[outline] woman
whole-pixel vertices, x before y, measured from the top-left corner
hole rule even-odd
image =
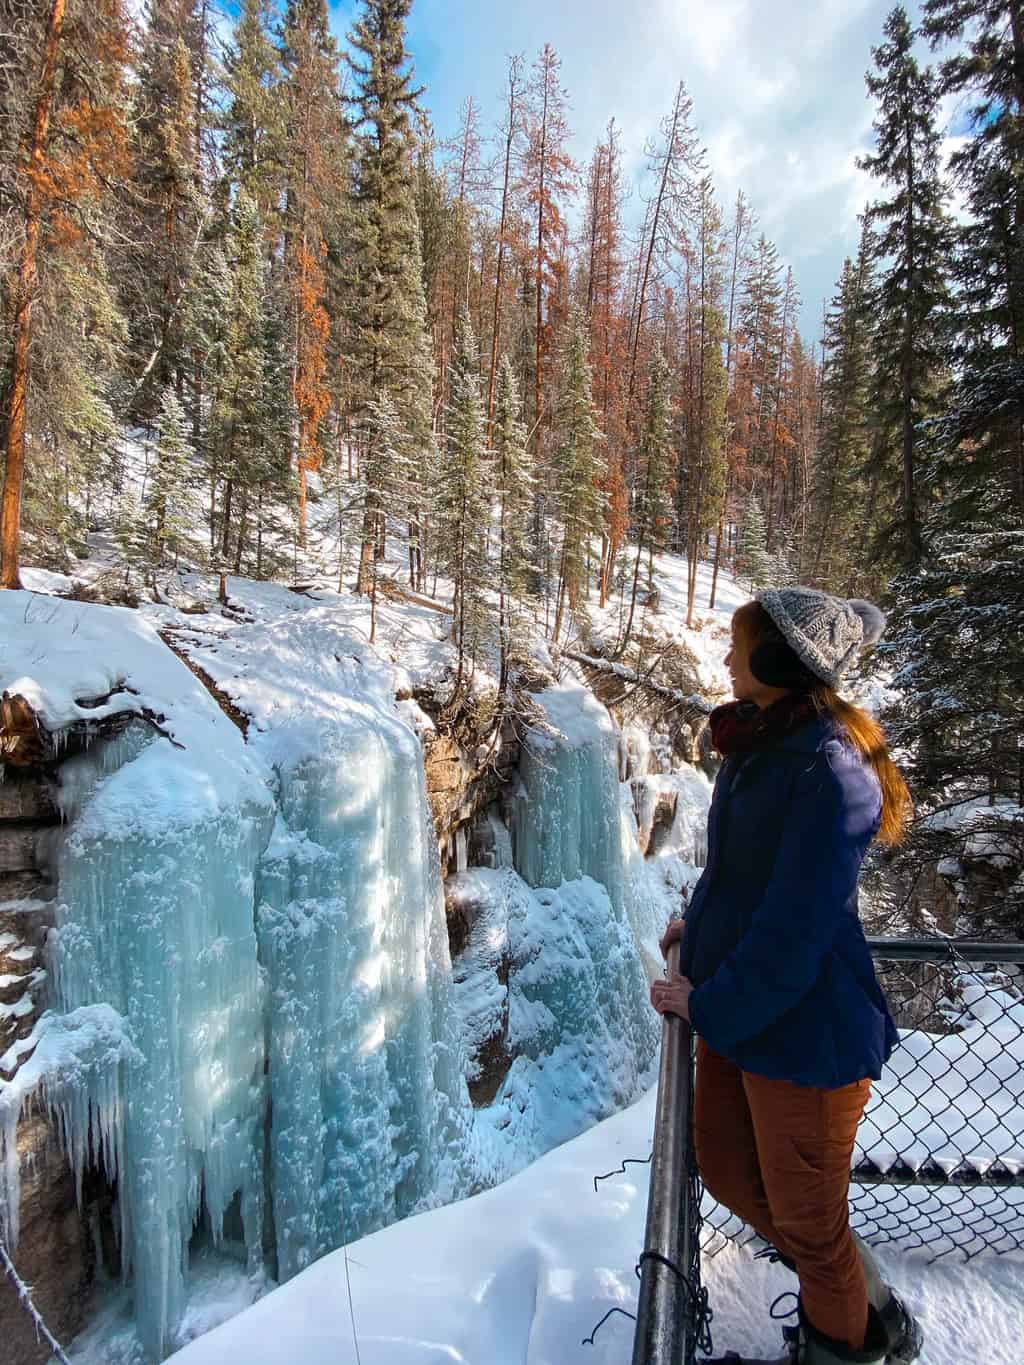
[[[762,591],[733,616],[732,647],[726,659],[736,699],[711,714],[712,741],[725,758],[715,785],[708,826],[708,860],[682,924],[669,925],[661,949],[681,936],[680,973],[652,984],[652,1005],[690,1020],[698,1038],[694,1127],[698,1164],[710,1194],[756,1229],[800,1277],[799,1327],[788,1329],[785,1365],[837,1365],[841,1362],[907,1362],[921,1350],[920,1329],[882,1279],[865,1245],[852,1235],[848,1221],[849,1170],[856,1129],[870,1092],[897,1039],[857,915],[857,877],[870,841],[894,844],[902,838],[910,809],[908,790],[888,754],[883,734],[870,715],[840,698],[835,687],[861,648],[878,640],[886,620],[875,606],[796,587]]]

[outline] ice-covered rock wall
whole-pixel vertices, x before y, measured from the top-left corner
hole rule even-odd
[[[175,760],[141,732],[142,751],[132,754],[128,736],[114,745],[124,763],[109,776],[110,748],[72,760],[65,790],[71,825],[60,855],[57,930],[51,950],[58,1009],[67,1014],[103,1002],[121,1015],[136,1061],[118,1066],[116,1085],[84,1083],[63,1098],[72,1151],[79,1166],[87,1154],[86,1117],[91,1108],[92,1132],[101,1135],[118,1188],[122,1257],[134,1279],[140,1337],[153,1356],[165,1354],[184,1301],[188,1245],[202,1203],[218,1242],[228,1207],[239,1193],[248,1246],[258,1254],[262,1190],[260,1157],[263,1103],[262,1000],[253,917],[253,872],[269,832],[272,808],[265,787],[254,783],[248,792],[217,791],[211,777]],[[177,782],[174,809],[168,805],[168,785]]]
[[[43,725],[57,735],[101,723],[116,729],[137,714],[127,730],[64,762],[59,797],[66,828],[54,851],[59,891],[48,951],[50,1006],[28,1037],[14,1044],[0,1065],[14,1079],[0,1087],[4,1149],[9,1159],[23,1102],[32,1084],[58,1118],[80,1191],[86,1164],[102,1164],[117,1181],[122,1262],[135,1279],[139,1333],[153,1358],[165,1353],[184,1298],[188,1246],[200,1209],[205,1208],[214,1239],[220,1239],[228,1209],[238,1197],[250,1244],[258,1250],[261,1194],[259,1146],[263,1106],[262,994],[253,917],[254,871],[271,826],[272,800],[265,771],[198,680],[161,642],[153,626],[137,613],[19,595],[3,602],[4,686],[26,698]],[[6,1164],[0,1201],[11,1240],[17,1235],[18,1170]]]
[[[584,687],[568,684],[536,695],[548,723],[527,736],[521,760],[521,786],[514,804],[514,866],[531,889],[510,896],[509,934],[515,968],[509,995],[509,1044],[519,1054],[506,1083],[509,1093],[531,1094],[532,1122],[542,1128],[602,1116],[635,1096],[642,1074],[653,1057],[660,1031],[647,999],[648,965],[668,913],[665,883],[643,866],[628,787],[619,783],[619,736],[606,711]],[[560,1116],[543,1110],[568,1091],[578,1102]]]
[[[252,718],[248,744],[195,677],[135,614],[76,606],[74,654],[63,698],[38,694],[41,715],[63,719],[82,710],[73,699],[119,690],[151,717],[63,764],[61,798],[66,827],[59,854],[59,924],[52,940],[53,1008],[19,1049],[30,1058],[20,1086],[0,1084],[0,1153],[6,1157],[0,1211],[15,1234],[18,1172],[12,1135],[31,1082],[58,1114],[79,1179],[86,1163],[100,1162],[117,1184],[123,1264],[134,1283],[136,1321],[147,1357],[156,1361],[170,1350],[185,1298],[190,1238],[202,1216],[214,1241],[241,1238],[252,1262],[262,1261],[266,1229],[273,1229],[277,1272],[286,1278],[326,1250],[410,1211],[466,1193],[476,1175],[473,1127],[457,1019],[450,1005],[450,966],[439,861],[427,802],[420,742],[395,709],[391,676],[371,651],[341,629],[331,613],[284,614],[269,636],[265,626],[191,642],[206,671]]]

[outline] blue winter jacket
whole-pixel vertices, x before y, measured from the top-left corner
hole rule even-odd
[[[688,1004],[693,1026],[712,1048],[752,1074],[830,1089],[879,1073],[898,1036],[879,986],[858,916],[857,880],[863,857],[880,824],[881,797],[877,778],[831,717],[818,717],[767,748],[729,757],[718,774],[709,815],[707,864],[691,898],[681,950],[681,972],[695,984]]]

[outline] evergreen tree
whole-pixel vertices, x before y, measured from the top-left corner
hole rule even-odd
[[[479,385],[479,362],[476,341],[465,309],[457,319],[450,383],[450,397],[446,419],[446,438],[439,496],[438,550],[441,562],[453,583],[453,637],[457,650],[456,696],[461,693],[464,677],[480,661],[491,625],[491,609],[487,594],[487,537],[490,508],[491,473],[486,446],[485,412]],[[509,436],[517,437],[513,426]]]
[[[4,68],[0,138],[0,293],[6,326],[0,330],[0,438],[3,444],[3,496],[0,505],[0,587],[18,587],[24,493],[26,532],[33,550],[61,567],[69,538],[81,533],[72,498],[82,477],[93,481],[102,474],[101,452],[111,428],[110,400],[120,373],[118,350],[123,340],[123,323],[105,258],[112,235],[112,197],[127,174],[125,69],[128,55],[128,19],[119,0],[99,0],[95,3],[53,1],[6,25],[2,40]]]
[[[421,90],[413,87],[403,30],[412,0],[365,0],[364,12],[349,38],[358,58],[349,58],[358,87],[353,99],[357,146],[353,211],[354,252],[351,332],[356,380],[354,401],[358,407],[365,394],[386,390],[392,398],[405,436],[427,466],[432,446],[432,367],[423,288],[421,242],[414,201],[411,117]],[[368,475],[357,591],[366,591],[372,558],[383,553],[383,521],[380,515],[381,490]],[[424,571],[420,547],[420,515],[415,507],[410,509],[412,555],[420,580]]]
[[[529,455],[526,431],[521,419],[521,402],[512,364],[506,355],[499,366],[492,436],[494,471],[500,510],[499,537],[499,640],[501,655],[501,692],[505,691],[511,659],[525,653],[527,618],[531,597],[529,521],[533,497],[532,461]]]
[[[776,246],[761,233],[744,270],[738,314],[738,352],[736,359],[746,410],[744,439],[748,477],[767,492],[770,459],[771,421],[776,385],[781,363],[783,285],[779,278],[781,270]]]
[[[603,468],[599,449],[601,436],[592,396],[591,373],[587,358],[587,331],[584,317],[577,308],[571,319],[562,367],[562,386],[557,398],[553,424],[557,442],[553,454],[558,513],[561,526],[559,576],[553,638],[558,641],[565,612],[579,612],[586,590],[591,538],[600,534],[602,519],[602,497],[597,485]]]
[[[113,451],[119,431],[115,408],[122,353],[128,330],[116,304],[116,289],[108,275],[104,256],[91,241],[48,257],[36,290],[42,324],[37,330],[28,395],[27,429],[31,436],[26,462],[23,520],[25,547],[35,563],[69,570],[69,551],[83,553],[94,508],[116,480]]]
[[[288,0],[283,26],[281,59],[284,72],[281,89],[286,140],[285,181],[284,266],[290,306],[293,403],[296,421],[295,458],[299,494],[298,538],[304,544],[306,531],[307,476],[320,468],[324,450],[325,422],[332,400],[327,375],[331,322],[327,306],[328,238],[339,209],[347,158],[338,81],[338,52],[330,29],[326,0]]]
[[[622,182],[620,133],[611,119],[604,140],[598,144],[591,166],[588,187],[589,242],[586,269],[586,307],[590,330],[590,361],[594,377],[594,393],[604,436],[604,470],[598,485],[604,497],[605,518],[601,546],[600,604],[603,609],[629,524],[628,492],[625,479],[626,445],[624,376],[629,340],[622,308],[623,248],[622,208],[626,192]]]
[[[290,403],[280,331],[271,315],[270,273],[263,252],[264,235],[254,199],[242,188],[235,199],[222,273],[210,295],[221,321],[215,382],[211,384],[209,432],[206,451],[211,483],[211,509],[214,546],[222,563],[231,563],[238,573],[244,560],[254,564],[256,540],[263,524],[261,511],[290,492]]]
[[[872,203],[865,218],[875,229],[871,253],[878,270],[874,297],[876,378],[873,403],[878,431],[872,454],[880,489],[899,489],[899,535],[904,563],[914,563],[921,549],[916,428],[936,410],[944,380],[943,323],[948,305],[946,278],[949,236],[939,164],[939,136],[935,126],[939,91],[931,69],[921,70],[913,53],[914,33],[903,7],[893,9],[885,22],[885,43],[873,49],[876,71],[867,75],[868,90],[879,101],[875,124],[877,151],[860,159],[860,166],[893,190],[890,197]],[[890,558],[894,527],[883,523],[875,549],[879,559]]]
[[[534,304],[533,423],[535,449],[540,450],[544,417],[546,364],[557,333],[552,321],[553,305],[560,284],[559,253],[564,233],[561,205],[574,190],[574,166],[566,148],[569,135],[566,113],[566,94],[560,83],[560,59],[550,44],[545,44],[535,62],[529,88],[526,146],[523,169],[523,183],[533,220],[533,298]]]
[[[504,145],[502,165],[502,187],[498,228],[491,325],[491,345],[487,404],[488,422],[493,421],[499,351],[501,347],[504,294],[507,288],[505,272],[514,208],[512,169],[516,141],[521,131],[522,81],[522,58],[514,53],[509,59],[504,123],[499,133]]]
[[[274,15],[269,0],[242,0],[241,11],[224,59],[224,87],[228,98],[221,123],[223,134],[222,152],[224,172],[232,184],[244,190],[250,197],[268,235],[278,208],[277,199],[282,177],[284,153],[283,103],[280,90],[281,60],[270,34]]]
[[[364,457],[362,463],[362,479],[375,490],[375,516],[381,528],[404,513],[409,503],[412,485],[416,477],[416,466],[408,459],[408,444],[395,403],[386,389],[381,389],[364,412]],[[371,554],[368,564],[365,591],[371,598],[371,618],[370,643],[375,641],[376,610],[379,564],[379,557]],[[363,506],[367,503],[364,491]]]
[[[991,395],[1000,385],[1008,385],[1008,405],[983,404],[989,424],[974,427],[971,460],[983,489],[991,479],[1002,486],[1024,516],[1024,418],[1012,399],[1019,382],[1014,372],[1024,361],[1024,68],[1020,56],[1024,20],[1017,0],[925,0],[923,30],[934,46],[955,41],[961,48],[940,64],[939,93],[966,102],[972,135],[950,157],[950,172],[963,191],[969,218],[955,232],[954,275],[957,291],[955,363],[973,389]]]
[[[686,544],[688,565],[687,624],[692,626],[699,558],[706,535],[720,521],[725,497],[725,453],[727,377],[724,355],[726,340],[725,319],[722,308],[724,289],[724,243],[721,232],[721,217],[714,200],[710,177],[705,177],[698,188],[696,275],[692,325],[694,369],[685,476],[678,481],[685,489]]]
[[[891,588],[896,606],[881,652],[894,664],[898,698],[885,719],[902,752],[920,814],[945,811],[942,820],[917,819],[892,868],[910,903],[920,874],[940,860],[964,858],[970,840],[982,843],[1018,870],[1024,851],[1024,822],[1014,813],[1024,795],[1021,718],[1024,713],[1024,547],[1020,532],[1024,501],[1024,254],[1021,229],[1024,224],[1024,82],[1019,55],[1023,22],[1019,4],[990,0],[925,0],[924,31],[935,45],[953,40],[963,47],[940,66],[939,94],[968,97],[971,134],[949,163],[965,197],[969,220],[955,229],[952,361],[959,380],[938,414],[919,428],[917,453],[931,498],[922,506],[920,558]],[[983,921],[955,926],[969,932],[1024,932],[1024,909],[1016,870],[1000,884],[999,857],[986,864],[996,893],[984,910]],[[962,803],[973,800],[978,806],[966,820]]]
[[[146,418],[158,410],[166,385],[174,384],[183,403],[188,403],[198,433],[201,376],[194,372],[185,333],[185,309],[196,268],[196,257],[210,215],[200,173],[199,115],[197,105],[196,62],[203,60],[202,26],[195,0],[179,0],[172,4],[150,4],[139,62],[136,119],[133,126],[134,171],[131,194],[126,201],[126,227],[132,246],[128,269],[122,281],[124,310],[131,323],[132,412]],[[184,395],[187,384],[192,390],[187,401]]]
[[[190,558],[201,549],[194,538],[198,511],[191,478],[193,453],[189,438],[189,421],[173,387],[168,384],[161,395],[156,418],[154,438],[148,446],[145,476],[137,506],[128,491],[118,534],[130,564],[141,569],[148,584],[154,585],[159,572],[172,565],[177,566],[182,555]]]
[[[646,550],[648,557],[648,587],[653,589],[653,552],[664,547],[666,531],[671,519],[671,493],[673,468],[670,375],[664,354],[659,347],[653,356],[647,378],[646,397],[637,463],[642,479],[635,502],[636,551],[633,568],[629,613],[619,650],[625,649],[631,637],[637,601],[641,566]]]
[[[992,927],[1018,938],[1024,931],[1024,890],[1017,873],[1024,848],[1024,769],[1020,719],[1024,712],[1024,532],[998,484],[988,480],[974,486],[974,516],[933,534],[925,525],[924,552],[915,571],[895,581],[891,589],[897,606],[879,654],[893,667],[898,699],[885,714],[886,727],[899,749],[921,816],[935,809],[954,811],[952,816],[936,822],[918,818],[893,870],[911,896],[920,871],[941,861],[963,857],[968,836],[984,841],[995,855],[988,870],[998,884],[1000,865],[1015,869],[988,904],[983,922],[957,927],[975,933],[991,933]],[[979,806],[968,820],[958,817],[955,808],[972,800]]]
[[[870,386],[872,375],[871,265],[865,223],[857,263],[847,260],[825,321],[821,426],[813,463],[806,577],[812,583],[834,593],[850,595],[863,579],[863,529],[868,520],[866,471],[871,444]]]
[[[777,529],[784,520],[784,506],[789,456],[792,445],[792,436],[785,423],[791,391],[791,377],[789,370],[792,342],[800,300],[796,287],[792,267],[787,269],[782,295],[782,307],[776,361],[772,368],[770,429],[768,437],[767,532],[769,550],[775,546]]]
[[[742,527],[737,547],[736,562],[737,576],[749,591],[774,584],[777,567],[767,548],[767,528],[760,502],[756,494],[748,496]]]
[[[709,605],[714,610],[721,561],[726,539],[726,524],[730,508],[730,497],[741,481],[747,446],[746,431],[749,424],[749,411],[746,399],[749,392],[749,368],[739,364],[742,353],[739,343],[738,313],[740,269],[749,257],[750,235],[756,222],[744,193],[738,191],[728,243],[729,269],[725,362],[727,385],[724,452],[725,480],[715,537],[715,551]]]

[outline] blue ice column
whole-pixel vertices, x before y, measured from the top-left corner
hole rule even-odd
[[[268,981],[268,1039],[272,1113],[270,1144],[274,1220],[279,1277],[286,1280],[323,1253],[414,1210],[467,1193],[472,1179],[474,1134],[458,1029],[450,995],[450,966],[439,863],[419,742],[392,709],[352,702],[318,733],[318,752],[276,765],[281,788],[280,815],[259,876],[258,934]]]

